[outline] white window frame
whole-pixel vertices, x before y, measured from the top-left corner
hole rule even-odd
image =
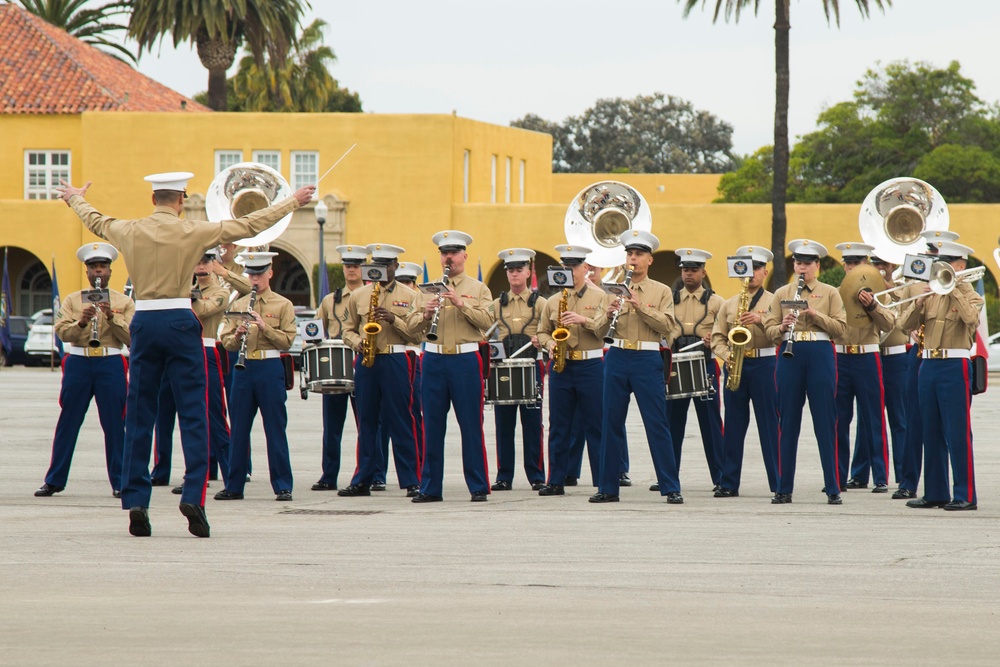
[[[215,173],[217,174],[229,167],[238,163],[243,162],[243,154],[241,150],[216,149],[215,152]]]
[[[526,161],[522,159],[519,162],[520,169],[519,174],[519,200],[521,204],[525,203],[525,193],[526,171]]]
[[[312,185],[316,184],[319,177],[319,151],[291,151],[290,156],[290,167],[289,180],[293,191],[307,185]],[[301,168],[300,162],[300,158],[312,158],[314,168],[310,170]]]
[[[72,162],[71,151],[64,150],[25,149],[24,154],[24,200],[47,200],[56,199],[58,195],[55,190],[61,179],[70,182]],[[33,156],[37,163],[31,164]],[[61,164],[53,164],[57,159]],[[37,162],[40,156],[41,164]]]
[[[281,152],[277,150],[254,150],[252,153],[252,161],[268,166],[280,173],[281,171]]]
[[[464,150],[463,173],[463,202],[468,203],[470,195],[470,169],[471,151],[467,149]]]
[[[496,203],[497,187],[496,189],[497,167],[497,162],[498,156],[494,153],[491,157],[490,195],[490,203]]]
[[[512,167],[512,158],[508,155],[505,159],[505,203],[511,203],[511,189]]]

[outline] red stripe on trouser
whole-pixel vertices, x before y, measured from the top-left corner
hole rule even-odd
[[[121,357],[123,365],[125,381],[125,392],[126,398],[128,393],[128,386],[129,382],[128,377],[128,360],[123,354]],[[122,417],[123,421],[127,412],[127,400],[123,404]]]
[[[778,406],[778,402],[776,399],[775,403],[775,407],[777,431],[777,473],[779,479],[780,477],[782,468],[781,453],[781,421],[780,410]],[[776,397],[778,389],[777,376],[778,360],[776,360],[774,373],[773,374],[773,383]],[[781,356],[779,347],[779,357]]]
[[[208,386],[209,388],[207,361],[207,353],[204,347],[202,347],[203,357],[203,361],[205,394],[204,398],[206,431],[205,435],[206,451],[206,462],[211,461],[211,441],[210,426],[209,403]],[[210,466],[206,464],[205,471],[205,476],[200,496],[201,500],[199,505],[204,506],[208,481]]]
[[[416,421],[413,416],[413,382],[415,369],[414,368],[415,360],[411,360],[410,354],[404,354],[407,366],[407,373],[409,380],[409,399],[407,403],[407,413],[410,423],[410,430],[413,438],[415,457],[416,473],[418,481],[421,479],[421,457],[419,447],[417,442]],[[387,468],[388,461],[385,462]],[[395,443],[392,444],[395,448]]]
[[[720,390],[722,373],[718,359],[714,359],[715,371],[714,387],[716,391],[716,397],[717,406],[720,417],[720,431],[723,436],[725,430],[724,419],[722,419],[722,403]],[[723,461],[719,461],[720,467],[720,475]],[[723,451],[718,453],[723,456]]]
[[[220,393],[222,401],[222,420],[225,426],[226,434],[230,435],[230,428],[227,415],[228,415],[228,409],[223,375],[221,367],[221,360],[218,348],[212,347],[217,366],[217,370],[219,381]]]
[[[971,413],[969,381],[969,360],[963,360],[963,369],[965,405],[966,441],[967,453],[966,451],[967,465],[967,502],[974,502],[975,495],[974,488],[974,467],[972,445],[971,422]]]
[[[836,391],[839,381],[839,368],[837,362],[837,354],[835,346],[832,341],[830,343],[833,354],[834,382],[833,381],[834,391],[834,416],[835,414],[833,435],[834,439],[833,456],[833,469],[837,487],[833,494],[831,494],[827,491],[828,495],[834,495],[839,494],[840,490],[843,485],[839,476],[839,467],[837,459],[837,453],[839,448],[838,435],[838,418],[835,407]]]
[[[484,398],[483,385],[483,379],[480,373],[480,389],[479,393],[480,403],[479,411],[480,419],[480,425],[481,445],[486,484],[487,484],[487,493],[490,493],[489,478],[488,456],[485,441],[485,435],[483,425]],[[483,360],[480,352],[477,349],[476,354],[480,370],[482,367]]]
[[[540,426],[539,433],[539,455],[537,461],[537,466],[542,472],[542,480],[546,480],[544,464],[545,459],[544,450],[544,420],[541,419],[541,411],[544,394],[545,376],[545,369],[543,361],[537,361],[536,364],[538,368],[540,381],[539,403],[538,405]]]
[[[882,454],[886,471],[886,480],[888,483],[890,470],[889,455],[889,447],[888,434],[886,430],[885,415],[885,396],[881,355],[876,353],[875,356],[877,367],[879,380],[880,404],[879,417],[883,442],[883,449]]]

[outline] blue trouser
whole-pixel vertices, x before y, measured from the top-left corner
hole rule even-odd
[[[415,423],[416,443],[418,455],[418,471],[422,465],[421,459],[423,454],[423,423],[420,396],[420,359],[413,351],[406,351],[410,375],[411,401],[411,415]],[[389,451],[389,434],[380,421],[378,434],[380,457],[377,470],[373,482],[385,483],[387,470]],[[406,488],[402,483],[399,473],[400,460],[396,460],[397,478],[400,482],[400,488]],[[393,455],[395,459],[401,455],[405,456],[405,453],[398,452],[394,449]]]
[[[354,394],[323,394],[322,399],[322,420],[323,426],[321,466],[322,472],[319,482],[324,483],[336,488],[340,469],[343,430],[346,419],[349,396],[352,410],[357,424],[357,409]]]
[[[104,433],[107,472],[112,490],[120,490],[122,486],[122,457],[125,433],[124,424],[127,384],[126,377],[127,363],[123,356],[89,357],[65,354],[62,361],[62,380],[59,401],[61,409],[55,432],[50,466],[45,477],[45,483],[52,486],[66,487],[70,466],[80,430],[92,398],[96,400],[100,422]]]
[[[601,434],[601,414],[603,402],[603,361],[599,358],[586,360],[568,360],[562,373],[549,372],[549,470],[548,483],[555,486],[563,485],[567,477],[578,477],[582,463],[583,443],[588,440],[594,486],[597,485],[600,467],[599,445]],[[579,452],[579,459],[574,458],[575,452]],[[578,442],[580,449],[573,451]]]
[[[275,493],[293,490],[293,481],[286,433],[287,415],[285,404],[287,397],[284,381],[284,366],[279,358],[247,360],[245,369],[235,370],[232,384],[231,409],[232,416],[229,478],[226,483],[226,489],[232,493],[242,494],[245,487],[249,454],[249,434],[259,409],[266,437],[268,464],[272,489]]]
[[[687,397],[674,399],[667,401],[667,413],[673,445],[674,455],[679,470],[682,448],[690,403],[693,399],[711,479],[714,485],[720,484],[722,474],[723,442],[723,429],[718,374],[718,364],[714,359],[707,363],[707,372],[714,391],[708,399]]]
[[[856,440],[856,448],[865,448],[864,457],[871,467],[873,480],[876,485],[888,483],[889,458],[887,436],[885,428],[881,365],[881,354],[875,352],[860,354],[837,354],[837,383],[836,396],[837,418],[837,445],[838,479],[845,480],[849,479],[850,447],[850,427],[853,419],[855,399],[858,407],[858,429],[860,433]],[[867,465],[863,476],[856,479],[868,484]]]
[[[625,425],[631,394],[635,395],[642,419],[661,495],[680,491],[676,460],[668,426],[662,356],[658,350],[628,350],[612,347],[604,358],[604,373],[602,423],[601,470],[599,492],[614,496],[618,496],[622,450],[625,446]]]
[[[897,353],[897,354],[881,356],[884,400],[891,438],[891,448],[895,482],[900,483],[903,477],[903,459],[907,436],[907,404],[906,385],[909,362],[907,353]],[[852,476],[867,480],[869,464],[864,459],[858,460],[859,453],[856,449],[855,456],[856,465],[852,467]],[[857,467],[857,474],[854,473],[853,467]]]
[[[721,486],[737,492],[740,487],[744,454],[744,444],[750,421],[750,404],[753,404],[762,455],[769,487],[772,493],[777,489],[777,463],[778,435],[774,380],[775,368],[775,357],[744,358],[740,386],[734,391],[724,390],[725,421]]]
[[[489,473],[483,426],[483,384],[480,355],[476,352],[448,355],[425,351],[421,358],[422,370],[421,393],[424,416],[425,449],[421,479],[421,494],[441,497],[444,471],[444,445],[447,417],[451,405],[455,407],[456,418],[460,427],[464,477],[470,493],[489,493]]]
[[[515,430],[519,412],[521,417],[523,465],[529,484],[546,482],[544,467],[544,439],[542,417],[542,403],[543,391],[536,403],[513,405],[494,405],[494,412],[497,452],[497,473],[496,480],[512,483],[514,478],[515,458]],[[536,362],[536,381],[541,388],[543,382],[541,370]]]
[[[899,488],[908,490],[915,493],[917,489],[921,475],[921,468],[923,460],[923,432],[922,415],[920,409],[907,410],[906,421],[906,437],[905,446],[902,458],[902,467],[903,475],[899,483]],[[908,362],[906,384],[906,393],[911,406],[918,406],[919,386],[919,371],[923,360],[917,355],[918,345],[912,345],[907,355]]]
[[[174,425],[176,417],[176,407],[168,378],[164,376],[159,392],[157,414],[154,432],[153,461],[154,464],[150,473],[151,479],[160,481],[165,484],[169,481],[172,459]]]
[[[801,341],[794,344],[794,358],[779,357],[776,363],[776,375],[779,440],[777,493],[789,494],[793,493],[797,451],[804,405],[808,397],[824,478],[825,488],[830,495],[840,494],[841,481],[838,476],[836,453],[836,417],[835,394],[837,385],[835,352],[832,343]],[[783,343],[779,352],[783,352],[788,343]]]
[[[925,485],[923,497],[930,501],[949,501],[977,503],[974,469],[973,442],[970,413],[971,393],[969,380],[971,363],[968,359],[924,359],[920,365],[919,378],[919,402],[923,426],[925,463],[924,468]],[[948,471],[949,457],[953,476],[952,490],[948,485]]]
[[[357,408],[358,430],[357,465],[351,484],[356,485],[370,486],[375,478],[381,457],[378,435],[380,420],[384,429],[393,440],[396,468],[402,488],[419,484],[419,455],[416,442],[415,425],[411,412],[411,393],[409,363],[405,353],[377,354],[370,368],[363,365],[359,354],[355,362],[355,395]]]
[[[209,447],[206,395],[207,387],[206,357],[202,339],[202,327],[194,313],[186,309],[140,311],[135,313],[130,326],[131,336],[128,396],[125,423],[125,442],[123,465],[122,507],[126,509],[137,506],[148,507],[151,495],[149,468],[154,424],[157,414],[159,393],[163,377],[167,377],[176,401],[185,463],[185,471],[181,502],[203,505],[207,483]]]
[[[228,410],[228,417],[231,424],[232,421],[232,408],[230,399],[232,394],[232,381],[236,363],[239,356],[238,352],[230,351],[224,352],[228,355],[227,372],[223,374],[223,379],[225,387],[225,394],[227,398]],[[251,445],[248,440],[247,451],[248,451],[247,468],[247,474],[252,474],[252,460],[250,456]]]

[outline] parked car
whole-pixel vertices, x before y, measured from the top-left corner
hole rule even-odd
[[[299,370],[301,366],[301,356],[303,345],[301,334],[297,331],[292,343],[289,353],[293,355],[295,369]],[[301,322],[307,320],[315,319],[316,315],[315,310],[300,306],[295,306],[295,313],[296,327]]]
[[[1000,331],[989,336],[987,340],[988,354],[989,354],[988,363],[988,370],[991,372],[1000,372]]]
[[[30,324],[30,318],[21,316],[10,316],[9,321],[11,344],[11,353],[5,357],[4,365],[8,366],[12,366],[16,364],[26,365],[30,365],[31,360],[25,351],[24,347],[28,337]]]
[[[28,336],[24,346],[24,350],[34,364],[46,365],[50,363],[50,358],[54,355],[56,364],[61,363],[61,355],[58,350],[53,350],[53,317],[51,308],[36,312],[31,318]]]

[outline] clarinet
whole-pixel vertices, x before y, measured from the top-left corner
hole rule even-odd
[[[426,339],[429,341],[434,342],[438,340],[437,330],[441,308],[440,296],[439,294],[438,299],[439,302],[434,312],[429,330],[426,335]],[[447,286],[451,268],[450,264],[445,267],[442,283]]]
[[[245,333],[241,342],[238,358],[234,366],[237,369],[243,370],[245,367],[247,349],[247,341],[249,334],[249,328],[248,331]],[[257,295],[257,286],[253,285],[251,290],[249,300],[247,312],[253,311]]]
[[[87,345],[92,348],[102,347],[99,338],[99,328],[98,317],[100,308],[96,306],[97,310],[91,320],[91,337]],[[94,284],[95,290],[99,291],[102,287],[102,281],[100,277],[96,277]]]
[[[793,322],[788,329],[788,334],[789,338],[785,349],[781,355],[787,358],[791,358],[794,356],[793,349],[795,326],[796,322]],[[798,301],[801,297],[801,293],[805,283],[804,274],[799,274],[797,285],[793,300]],[[792,312],[797,316],[799,313],[799,309],[795,308]]]
[[[618,308],[613,315],[607,332],[603,339],[605,344],[610,345],[614,343],[617,324],[622,309],[624,304],[624,297],[620,295],[617,299]],[[626,286],[630,286],[631,279],[634,271],[634,266],[629,266],[624,279]]]

